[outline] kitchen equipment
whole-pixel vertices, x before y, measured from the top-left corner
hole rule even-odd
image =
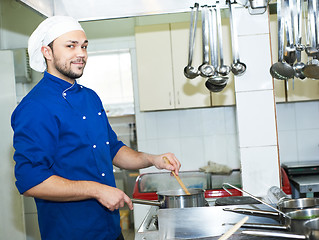
[[[292,15],[292,9],[294,8],[293,3],[294,0],[289,0],[289,4],[287,6],[287,1],[284,2],[286,3],[285,10],[285,19],[286,31],[287,45],[285,49],[284,55],[284,59],[288,64],[292,66],[296,60],[296,49],[295,47],[293,37],[294,39],[293,32],[293,27],[294,25]]]
[[[232,205],[257,204],[260,202],[248,196],[232,196],[230,197],[225,197],[216,199],[215,204],[217,206],[225,206]]]
[[[202,34],[203,54],[203,63],[199,66],[198,70],[200,71],[200,75],[203,77],[210,77],[214,75],[215,70],[213,66],[209,64],[209,47],[208,24],[208,6],[206,5],[205,4],[202,8]]]
[[[238,230],[248,219],[248,216],[245,217],[237,223],[225,233],[217,240],[226,240]]]
[[[223,50],[223,44],[222,33],[221,16],[221,12],[219,4],[217,4],[216,7],[217,25],[218,34],[219,56],[219,64],[216,70],[218,74],[219,74],[222,76],[227,76],[230,72],[231,69],[230,66],[226,65],[224,65]]]
[[[250,209],[237,208],[235,209],[224,209],[224,210],[243,214],[247,214],[257,216],[261,216],[273,218],[277,214],[277,221],[281,223],[281,225],[275,224],[253,224],[255,223],[244,224],[243,227],[264,228],[268,229],[287,230],[293,232],[301,233],[305,233],[304,230],[305,230],[304,226],[305,222],[311,219],[319,218],[319,208],[312,208],[287,212],[286,216],[278,215],[278,213],[271,212],[267,211]]]
[[[267,196],[271,203],[276,204],[276,205],[280,202],[286,199],[288,199],[290,198],[283,190],[276,186],[272,186],[271,189],[270,187],[267,193]]]
[[[239,76],[243,75],[246,70],[246,66],[244,63],[240,62],[238,50],[238,47],[237,30],[235,26],[236,22],[233,15],[232,8],[230,0],[227,0],[228,6],[229,4],[230,18],[231,38],[232,43],[232,47],[233,63],[231,67],[231,71],[232,71],[234,75]]]
[[[308,0],[308,16],[310,25],[311,33],[311,46],[306,50],[311,53],[313,59],[307,63],[304,69],[304,73],[306,77],[315,79],[319,79],[319,68],[318,51],[318,32],[317,13],[319,8],[317,4],[316,0]]]
[[[283,48],[284,50],[284,23],[285,19],[282,17],[286,15],[282,13],[286,12],[286,5],[281,1],[286,1],[284,0],[277,0],[277,15],[278,35],[278,62],[274,63],[271,67],[270,70],[270,74],[275,78],[281,80],[288,80],[288,79],[293,77],[294,75],[294,71],[292,67],[287,63],[286,63],[283,58],[284,54]]]
[[[227,185],[240,191],[243,193],[247,194],[248,195],[254,199],[267,206],[274,210],[278,213],[285,217],[289,217],[285,213],[272,206],[266,202],[249,193],[244,190],[240,189],[236,187],[231,184],[227,183],[225,183],[224,182],[223,187],[227,192],[229,191],[225,188],[225,185]],[[229,192],[230,196],[231,194],[231,192]]]
[[[189,43],[189,47],[188,64],[184,69],[184,74],[187,78],[191,79],[196,78],[199,74],[199,70],[192,66],[192,63],[193,55],[195,40],[197,26],[197,22],[199,5],[200,4],[196,3],[195,4],[193,8],[192,7],[190,24]]]
[[[305,48],[302,44],[302,21],[303,5],[301,0],[296,0],[297,13],[294,19],[295,25],[294,23],[295,29],[295,34],[296,50],[296,54],[297,62],[294,64],[293,68],[295,72],[295,77],[299,78],[300,79],[305,79],[306,77],[303,72],[305,65],[302,61],[301,63],[301,53]]]
[[[190,195],[190,193],[180,178],[174,171],[171,171],[171,172],[182,188],[187,195]],[[169,160],[167,159],[168,158],[164,156],[163,158],[167,164],[170,164]]]
[[[261,8],[267,8],[268,4],[268,0],[249,0],[250,4],[250,6],[252,9]]]
[[[319,160],[313,161],[293,162],[289,162],[282,164],[282,167],[287,174],[292,190],[292,198],[318,197],[319,193]]]
[[[319,207],[319,199],[317,198],[300,198],[298,199],[286,199],[278,203],[278,207],[281,211],[286,212],[288,212],[303,209]]]
[[[208,240],[212,239],[217,240],[233,226],[231,225],[224,224],[228,222],[237,222],[244,218],[240,215],[222,211],[223,206],[210,206],[212,207],[182,208],[159,209],[157,214],[159,229],[158,231],[159,235],[157,239],[195,239]],[[271,223],[276,221],[271,219],[249,216],[249,221],[264,223]],[[247,235],[241,235],[242,238],[238,238],[239,232],[237,232],[229,239],[243,239],[247,240]],[[258,203],[256,207],[265,207]],[[146,240],[154,240],[155,238],[146,238]],[[145,222],[146,224],[149,220],[147,218]]]
[[[319,240],[319,219],[317,218],[318,219],[309,220],[305,222],[304,226],[305,230],[304,229],[305,234],[303,235],[299,234],[285,233],[269,232],[261,231],[253,231],[247,230],[241,232],[244,234],[253,235],[257,236],[268,237],[277,237],[281,238],[298,239],[317,240]]]
[[[211,63],[216,70],[218,66],[218,60],[217,39],[217,29],[216,10],[214,9],[210,9],[209,26],[210,32],[210,38],[209,36],[210,43]],[[211,91],[214,92],[219,92],[223,90],[227,84],[228,78],[228,77],[223,76],[219,76],[217,72],[215,72],[215,74],[206,80],[205,86]]]
[[[190,194],[185,194],[183,190],[179,189],[180,190],[171,190],[167,191],[157,192],[158,197],[158,201],[154,201],[138,199],[131,199],[133,203],[150,205],[153,206],[157,206],[161,208],[177,208],[198,207],[202,207],[208,204],[206,203],[205,198],[205,191],[202,189],[189,189]]]

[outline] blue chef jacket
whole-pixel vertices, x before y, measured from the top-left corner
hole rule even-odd
[[[14,131],[14,146],[15,150],[14,159],[16,163],[15,169],[16,185],[19,191],[23,193],[53,175],[57,175],[72,180],[83,180],[94,181],[115,187],[112,161],[117,152],[124,144],[117,140],[117,136],[111,128],[101,102],[97,94],[93,91],[76,83],[71,84],[46,72],[43,78],[20,103],[12,114],[11,124]],[[115,239],[121,234],[119,211],[111,212],[94,199],[70,202],[58,202],[35,199],[37,207],[40,232],[43,240],[70,240],[74,239],[81,240],[108,240]]]

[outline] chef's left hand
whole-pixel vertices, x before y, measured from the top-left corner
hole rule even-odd
[[[153,164],[154,166],[159,169],[166,169],[172,171],[174,171],[177,176],[179,171],[181,164],[180,162],[173,153],[164,153],[166,154],[156,155],[153,162]],[[170,163],[170,164],[165,161],[164,157],[166,157]]]

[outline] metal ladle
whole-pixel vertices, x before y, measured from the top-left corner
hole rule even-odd
[[[208,8],[207,5],[204,5],[202,11],[202,33],[203,53],[203,64],[199,66],[198,70],[200,71],[200,75],[203,77],[210,77],[214,75],[215,70],[213,66],[209,64],[209,53],[208,34],[208,28],[207,17],[208,13],[207,12]]]
[[[292,66],[296,60],[296,49],[294,45],[293,36],[293,30],[292,26],[294,25],[293,22],[293,20],[291,16],[292,15],[293,7],[294,0],[289,0],[289,5],[287,6],[286,4],[286,11],[285,18],[286,22],[286,31],[287,45],[285,49],[284,58],[287,63]]]
[[[294,29],[298,32],[297,33],[295,32],[295,40],[297,45],[296,48],[296,53],[297,61],[294,65],[293,68],[295,72],[295,77],[299,78],[300,79],[305,79],[306,77],[303,72],[305,65],[302,61],[301,63],[301,51],[305,50],[304,49],[304,46],[302,46],[302,39],[301,35],[302,29],[301,30],[302,24],[301,25],[302,21],[302,2],[301,0],[297,0],[296,2],[297,6],[297,15],[295,21],[297,21],[297,28]]]
[[[215,70],[218,66],[218,59],[217,38],[217,33],[216,14],[216,10],[214,9],[210,9],[209,22],[209,27],[210,31],[209,33],[211,61],[211,64],[214,66]],[[219,92],[223,90],[227,84],[228,78],[229,77],[222,76],[218,76],[217,72],[212,77],[208,78],[205,84],[208,89],[213,92]]]
[[[231,69],[230,66],[226,65],[224,65],[223,52],[223,45],[222,34],[221,15],[221,11],[219,5],[217,4],[216,8],[217,24],[219,47],[219,64],[216,70],[219,75],[225,76],[229,74]]]
[[[319,79],[319,68],[318,51],[317,47],[318,47],[318,26],[317,20],[319,19],[317,15],[316,14],[318,11],[317,1],[315,0],[309,0],[308,3],[308,17],[310,20],[311,33],[312,35],[311,48],[316,50],[317,51],[313,50],[313,59],[307,63],[307,64],[304,69],[304,73],[306,77],[315,79]]]
[[[287,63],[283,60],[284,38],[284,22],[282,18],[282,6],[283,5],[282,0],[277,0],[277,14],[278,34],[278,62],[275,63],[271,66],[270,71],[271,76],[277,79],[282,80],[288,80],[288,79],[293,77],[294,75],[294,71],[292,67]],[[286,8],[283,9],[284,10],[286,10]]]
[[[186,78],[193,79],[200,75],[199,70],[192,66],[192,64],[193,55],[195,40],[197,24],[197,21],[199,4],[197,3],[196,2],[193,8],[192,8],[190,24],[189,44],[189,51],[188,60],[188,64],[184,69],[184,74]]]
[[[230,0],[227,0],[228,6],[229,4],[230,18],[231,37],[232,41],[232,47],[233,63],[231,67],[231,70],[235,76],[241,76],[245,72],[247,67],[246,66],[244,63],[240,62],[238,50],[237,35],[237,33],[235,25],[236,21],[235,22],[234,16],[232,12],[232,9]]]

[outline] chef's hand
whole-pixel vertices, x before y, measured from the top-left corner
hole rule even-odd
[[[166,154],[159,155],[155,155],[154,158],[153,164],[156,168],[161,169],[166,169],[172,171],[174,171],[177,176],[179,171],[181,164],[174,154],[172,153],[164,153]],[[165,156],[168,160],[169,162],[168,164],[165,160]]]
[[[111,211],[115,211],[113,210],[118,209],[125,206],[124,205],[126,202],[130,210],[133,210],[133,204],[131,200],[124,192],[119,189],[110,186],[104,185],[102,185],[97,197],[97,199],[100,203]]]

